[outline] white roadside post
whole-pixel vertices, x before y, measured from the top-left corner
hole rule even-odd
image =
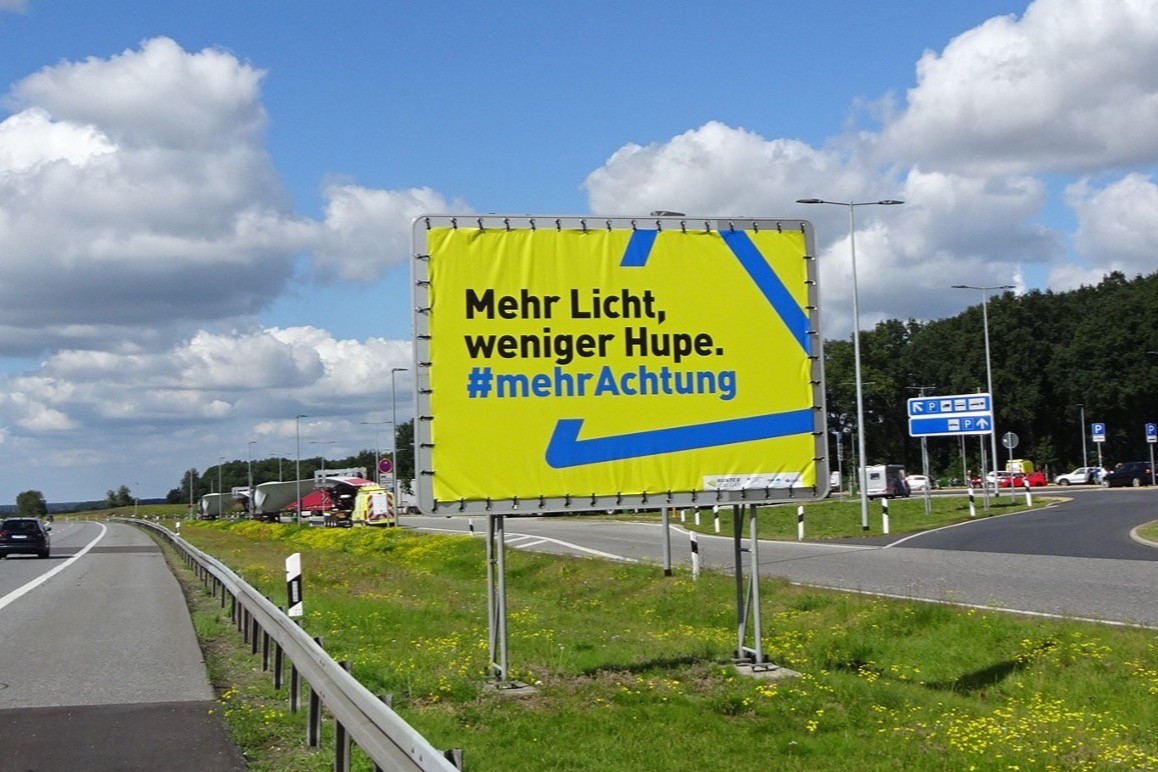
[[[804,506],[799,504],[797,511],[797,527],[798,541],[802,541],[804,538]]]
[[[697,534],[694,532],[690,532],[690,547],[692,571],[692,576],[693,580],[698,580],[700,573],[700,560]]]
[[[287,615],[292,618],[302,618],[303,612],[301,556],[299,552],[288,556],[285,562],[287,595]]]
[[[887,497],[882,499],[882,532],[885,534],[889,534],[889,502]]]

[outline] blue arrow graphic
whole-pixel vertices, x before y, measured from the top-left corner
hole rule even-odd
[[[546,452],[546,461],[554,469],[661,454],[811,432],[813,428],[813,418],[811,408],[796,411],[720,421],[704,424],[663,429],[582,440],[577,439],[584,419],[562,419],[558,421]]]

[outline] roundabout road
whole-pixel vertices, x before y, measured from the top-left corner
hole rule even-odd
[[[1072,501],[1035,512],[987,518],[983,516],[960,525],[903,538],[878,537],[840,542],[760,542],[760,574],[804,585],[1049,616],[1158,628],[1158,549],[1132,542],[1128,532],[1136,525],[1154,519],[1158,490],[1097,490],[1065,492]],[[614,522],[580,518],[520,517],[505,519],[506,542],[509,547],[576,556],[597,557],[660,563],[665,535],[660,524]],[[438,531],[486,533],[486,518],[402,517],[402,526]],[[700,535],[698,551],[707,570],[733,571],[733,539]],[[670,536],[673,564],[689,564],[688,534],[674,524]]]

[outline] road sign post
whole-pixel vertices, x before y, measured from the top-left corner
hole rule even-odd
[[[1145,426],[1145,433],[1150,455],[1150,466],[1152,479],[1151,484],[1158,484],[1154,467],[1154,449],[1155,443],[1158,443],[1158,424],[1148,422]]]
[[[1103,468],[1102,446],[1105,442],[1106,436],[1106,424],[1101,422],[1095,422],[1090,424],[1091,439],[1096,444],[1098,455],[1098,464],[1099,468]]]

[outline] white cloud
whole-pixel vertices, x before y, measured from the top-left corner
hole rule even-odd
[[[376,281],[386,270],[407,261],[410,250],[410,224],[414,217],[424,213],[465,213],[471,210],[460,200],[450,201],[429,188],[416,188],[400,191],[372,189],[350,184],[330,184],[324,192],[328,201],[324,222],[317,230],[314,249],[317,269],[320,275],[367,282]]]
[[[1121,271],[1129,277],[1153,273],[1156,267],[1155,246],[1158,241],[1158,187],[1152,178],[1135,172],[1099,188],[1087,179],[1068,186],[1066,193],[1068,203],[1075,211],[1079,223],[1074,238],[1075,248],[1088,262],[1100,266],[1099,275],[1108,269]],[[1059,270],[1057,280],[1073,287],[1072,282],[1081,278],[1081,274]],[[1085,279],[1082,284],[1096,283]]]
[[[1051,171],[1076,172],[1158,160],[1158,134],[1148,128],[1158,124],[1158,4],[1150,0],[1035,0],[1020,19],[1013,16],[996,17],[958,36],[939,54],[927,50],[917,65],[917,85],[907,93],[907,109],[884,129],[880,149],[885,158],[927,167],[979,174],[1016,174]]]
[[[596,214],[621,215],[645,213],[655,210],[683,211],[690,215],[785,216],[784,207],[799,197],[812,196],[822,185],[833,189],[863,188],[868,181],[855,169],[843,165],[837,155],[816,150],[799,141],[783,139],[768,140],[753,132],[712,121],[665,142],[644,146],[629,143],[615,152],[601,168],[591,173],[585,181],[591,211]]]
[[[411,367],[409,342],[371,338],[365,341],[337,340],[324,331],[309,326],[228,334],[201,333],[173,351],[127,353],[72,351],[55,353],[33,372],[9,378],[0,391],[0,408],[24,430],[35,433],[83,425],[111,427],[126,422],[154,425],[174,420],[196,425],[236,414],[252,418],[282,415],[303,406],[324,406],[329,415],[362,415],[377,408],[388,393],[392,367]]]
[[[110,59],[58,64],[14,84],[10,101],[22,108],[0,123],[0,196],[6,201],[0,227],[0,350],[11,354],[65,347],[99,347],[130,339],[139,345],[166,345],[200,322],[257,313],[281,292],[293,269],[292,257],[312,234],[312,229],[290,213],[287,198],[260,143],[265,119],[259,96],[260,73],[221,51],[184,52],[171,40],[160,37]]]

